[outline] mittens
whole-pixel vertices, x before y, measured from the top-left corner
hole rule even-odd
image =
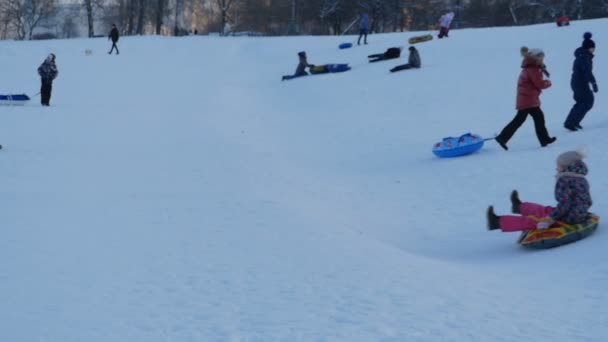
[[[545,220],[547,221],[542,221],[537,223],[537,229],[546,229],[550,228],[553,223],[553,221],[551,220]]]
[[[592,84],[593,92],[597,93],[598,91],[598,87],[596,83],[594,83]]]

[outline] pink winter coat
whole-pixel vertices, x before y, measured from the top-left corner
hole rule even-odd
[[[542,68],[536,60],[527,56],[522,64],[523,69],[520,74],[517,87],[517,92],[516,109],[520,110],[537,107],[540,107],[540,95],[542,90],[551,87],[551,82],[543,79]]]

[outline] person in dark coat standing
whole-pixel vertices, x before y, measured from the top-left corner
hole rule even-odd
[[[554,137],[550,137],[545,125],[544,114],[540,108],[540,95],[543,89],[549,88],[552,82],[543,79],[542,65],[544,64],[544,52],[540,49],[531,49],[525,58],[522,64],[522,70],[518,79],[516,108],[518,111],[513,119],[501,132],[495,139],[504,150],[508,150],[507,143],[517,130],[525,121],[528,115],[532,116],[534,123],[537,137],[542,147],[552,143],[557,139]]]
[[[116,50],[116,54],[119,54],[119,52],[118,48],[116,44],[119,39],[119,33],[117,29],[115,23],[114,25],[113,23],[112,28],[108,37],[108,40],[112,39],[112,47],[108,54],[110,54],[112,53],[115,48]]]
[[[390,70],[390,72],[394,72],[402,70],[405,70],[413,68],[420,68],[421,66],[421,60],[419,54],[417,50],[414,46],[411,46],[407,49],[409,49],[409,53],[408,62],[407,64],[400,65],[395,67]]]
[[[308,74],[305,69],[314,67],[314,65],[308,63],[307,60],[306,51],[302,51],[298,53],[299,59],[299,63],[297,67],[294,75],[286,75],[282,77],[282,81],[308,75]]]
[[[364,37],[364,44],[368,44],[367,41],[367,36],[369,32],[369,15],[366,13],[362,13],[360,17],[360,32],[358,40],[358,45],[360,45],[361,38]]]
[[[584,34],[584,40],[581,47],[577,48],[574,53],[575,58],[571,80],[571,87],[573,91],[575,103],[566,119],[563,126],[570,131],[575,131],[582,129],[581,122],[589,110],[593,107],[594,101],[594,96],[590,88],[597,94],[598,88],[593,72],[593,60],[595,49],[595,42],[591,39],[592,34],[588,32]]]
[[[50,101],[52,89],[52,83],[54,79],[58,76],[58,70],[55,63],[56,57],[52,52],[39,67],[38,72],[41,78],[41,88],[40,92],[41,96],[41,102],[42,106],[50,106]]]

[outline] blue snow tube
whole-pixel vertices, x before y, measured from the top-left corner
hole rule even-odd
[[[480,150],[484,143],[484,139],[476,134],[467,133],[459,137],[445,137],[442,141],[435,144],[432,151],[437,156],[443,158],[448,158],[466,155],[473,153]]]
[[[353,44],[351,43],[343,43],[339,45],[339,49],[346,49],[351,48]]]
[[[334,73],[347,71],[351,69],[351,67],[347,64],[327,64],[326,66],[329,72]]]

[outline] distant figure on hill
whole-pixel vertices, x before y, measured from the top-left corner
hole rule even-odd
[[[548,89],[551,85],[551,81],[543,79],[543,75],[541,67],[543,65],[545,53],[540,49],[531,49],[526,56],[522,65],[522,70],[518,80],[516,105],[517,113],[510,123],[505,126],[499,135],[495,139],[504,150],[508,150],[507,143],[515,133],[520,126],[524,123],[528,115],[532,116],[534,122],[536,134],[540,144],[544,147],[556,141],[556,137],[550,137],[545,124],[544,114],[540,108],[540,95],[543,89]]]
[[[297,67],[294,75],[287,75],[282,77],[282,81],[308,75],[308,74],[305,69],[314,67],[314,65],[308,63],[307,60],[306,52],[302,51],[298,53],[299,59],[299,63]]]
[[[373,54],[368,56],[369,62],[371,63],[390,59],[399,58],[403,47],[392,47],[388,49],[383,53],[379,54]]]
[[[119,39],[119,33],[117,29],[115,24],[112,24],[112,28],[108,37],[108,40],[112,39],[112,46],[110,52],[109,50],[109,54],[112,54],[113,50],[116,49],[116,54],[119,54],[119,52],[118,48],[116,44]]]
[[[413,68],[420,68],[421,66],[421,60],[418,51],[414,46],[410,46],[409,49],[408,47],[409,51],[408,63],[397,66],[391,69],[390,72],[396,72],[401,70],[405,70]]]
[[[368,44],[367,41],[367,36],[369,32],[369,16],[367,13],[363,12],[360,16],[360,32],[358,40],[358,45],[360,45],[361,38],[364,36],[364,44]]]
[[[593,61],[595,49],[595,42],[591,39],[592,35],[590,32],[584,33],[584,40],[581,47],[575,50],[575,60],[573,64],[573,70],[571,78],[571,86],[575,103],[564,123],[564,127],[571,131],[582,130],[581,121],[593,106],[594,102],[594,96],[590,88],[590,85],[594,93],[598,93],[598,88],[596,80],[593,74]]]
[[[55,61],[56,57],[52,52],[39,67],[38,72],[41,78],[41,88],[40,92],[41,98],[41,102],[42,106],[50,106],[50,101],[52,89],[52,85],[53,81],[58,75],[58,70]]]
[[[438,35],[438,38],[448,37],[448,35],[452,21],[454,17],[454,12],[450,12],[441,16],[439,20],[440,27],[440,31]]]

